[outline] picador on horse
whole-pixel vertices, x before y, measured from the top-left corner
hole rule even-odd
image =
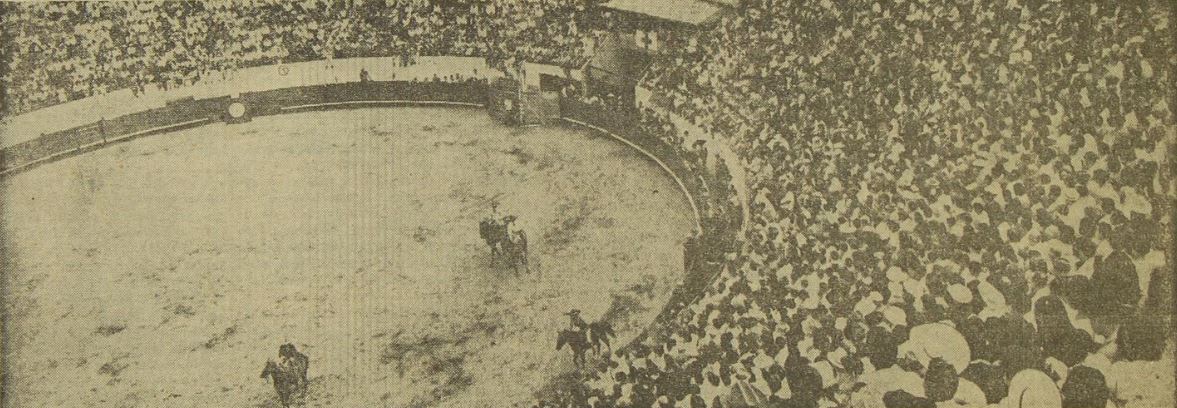
[[[293,344],[288,343],[280,346],[278,352],[280,358],[278,362],[268,361],[260,377],[270,379],[278,395],[279,401],[283,407],[289,407],[296,397],[305,395],[308,387],[307,373],[309,366],[309,358],[304,354],[298,351]]]
[[[603,321],[588,323],[580,317],[580,310],[573,309],[564,314],[569,316],[569,328],[557,331],[557,351],[568,345],[573,355],[573,363],[579,368],[583,368],[586,363],[586,352],[590,351],[599,356],[604,348],[611,351],[611,339],[617,337],[610,323]]]
[[[512,229],[512,223],[518,219],[515,215],[509,215],[499,218],[497,212],[497,205],[492,204],[492,215],[485,218],[479,224],[480,237],[487,243],[491,250],[492,264],[501,259],[514,270],[517,277],[521,266],[525,272],[529,272],[527,238],[525,232],[521,229]]]

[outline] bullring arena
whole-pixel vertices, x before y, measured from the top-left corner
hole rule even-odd
[[[0,3],[0,296],[0,407],[245,407],[818,408],[1146,408],[1174,406],[1173,284],[1176,130],[1173,112],[1173,5],[1162,2],[761,1],[757,0],[266,1]]]
[[[556,354],[555,333],[569,308],[580,308],[587,317],[608,316],[624,339],[632,338],[655,316],[682,275],[682,241],[693,229],[693,215],[677,186],[655,165],[625,145],[574,126],[516,130],[497,124],[479,109],[393,107],[289,114],[238,125],[210,125],[135,140],[41,167],[6,181],[9,268],[18,272],[7,276],[13,310],[9,387],[14,406],[81,406],[90,401],[117,406],[251,406],[270,399],[270,386],[255,378],[275,344],[290,342],[316,358],[310,401],[323,406],[507,406],[525,401],[549,379],[570,368],[565,352]],[[532,233],[532,271],[518,275],[494,266],[476,228],[494,200],[502,211],[525,215],[519,225]],[[59,350],[50,356],[34,350]]]

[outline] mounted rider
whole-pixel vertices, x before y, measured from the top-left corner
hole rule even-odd
[[[580,311],[577,309],[572,309],[568,312],[564,314],[569,316],[569,325],[571,330],[576,331],[587,331],[588,325],[580,316]]]
[[[528,260],[527,237],[525,232],[521,229],[512,229],[512,224],[519,218],[514,215],[507,215],[500,218],[497,208],[499,203],[491,201],[492,211],[490,215],[483,218],[479,224],[479,232],[480,236],[490,248],[492,265],[501,260],[513,268],[517,276],[521,267],[525,272],[529,271]]]
[[[563,315],[569,316],[569,328],[557,330],[556,344],[559,351],[564,345],[569,345],[573,354],[573,363],[579,368],[583,368],[586,363],[585,353],[590,351],[600,356],[603,350],[612,351],[611,339],[616,339],[616,334],[609,322],[603,321],[588,323],[580,317],[580,310],[572,309]]]
[[[307,373],[309,366],[309,358],[304,354],[299,352],[292,343],[285,343],[278,348],[279,361],[268,360],[260,376],[271,380],[281,405],[287,407],[291,406],[293,400],[306,395],[308,387]]]
[[[279,365],[284,369],[292,370],[299,374],[299,385],[305,389],[308,382],[307,377],[307,371],[309,367],[309,358],[304,354],[298,351],[292,343],[287,343],[280,346],[278,351],[280,359]]]
[[[496,202],[491,202],[491,213],[483,218],[480,223],[480,233],[485,240],[491,234],[501,233],[505,236],[510,231],[511,225],[518,218],[514,215],[508,215],[500,217],[497,209],[499,204]]]
[[[511,231],[511,224],[517,220],[517,217],[514,215],[508,215],[501,218],[501,224],[507,231]]]

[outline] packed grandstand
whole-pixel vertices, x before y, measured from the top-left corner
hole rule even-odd
[[[743,0],[705,29],[668,31],[638,85],[653,96],[639,109],[632,101],[609,104],[647,114],[644,128],[685,144],[668,118],[673,114],[726,144],[742,169],[749,212],[742,237],[723,255],[727,266],[704,292],[643,341],[593,360],[580,379],[543,396],[538,406],[599,407],[912,407],[925,406],[1104,407],[1173,405],[1172,281],[1174,184],[1173,45],[1172,6],[1160,1],[1082,2],[1035,0],[980,2],[945,0],[849,1]],[[370,56],[480,56],[505,71],[529,61],[579,69],[618,18],[597,0],[334,2],[311,1],[3,3],[3,112],[6,117],[115,90],[178,87],[232,70],[265,64]]]

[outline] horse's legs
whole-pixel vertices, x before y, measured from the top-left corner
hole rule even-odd
[[[277,375],[273,375],[271,378],[275,392],[276,392],[278,401],[281,405],[285,406],[285,401],[283,397],[283,390],[278,382],[280,381]]]
[[[278,394],[278,398],[281,405],[286,408],[290,407],[290,396],[288,392],[279,391]]]

